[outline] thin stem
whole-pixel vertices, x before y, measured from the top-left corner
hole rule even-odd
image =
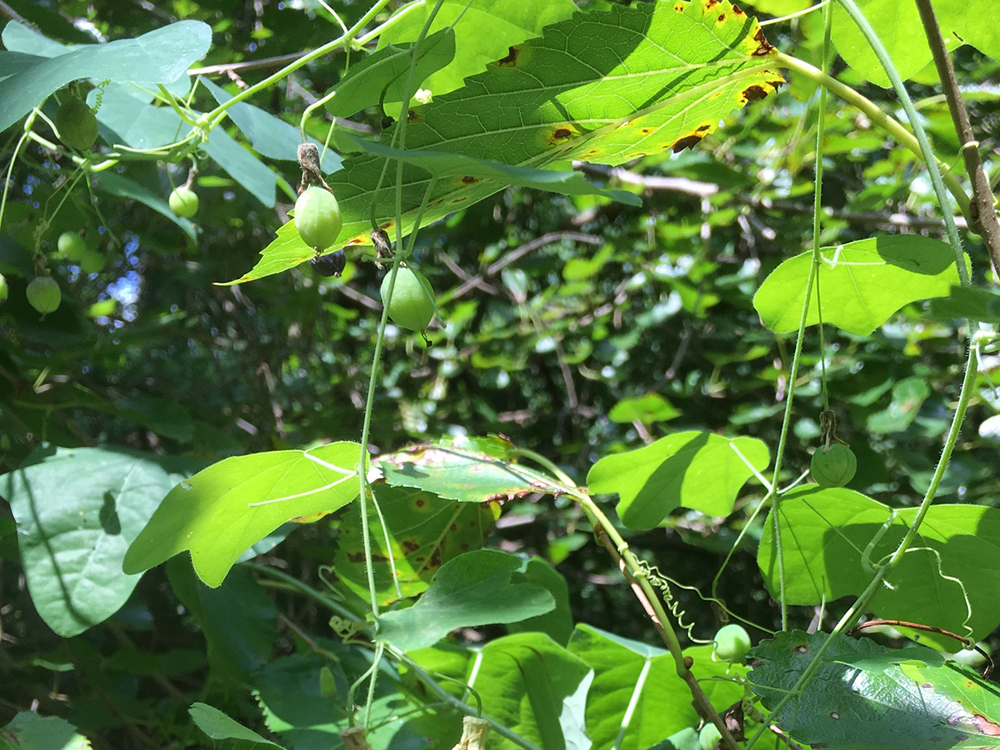
[[[780,65],[805,75],[863,112],[871,121],[884,129],[901,144],[926,163],[919,141],[896,120],[884,112],[875,104],[852,88],[836,80],[808,63],[786,54],[778,52],[773,55]],[[963,215],[969,220],[970,206],[969,198],[956,176],[943,164],[932,157],[933,162],[941,167],[943,180]]]
[[[962,286],[968,286],[970,281],[960,238],[951,207],[947,200],[942,172],[917,112],[899,74],[880,39],[864,15],[853,0],[838,0],[866,38],[886,72],[906,114],[919,146],[920,152],[929,173],[944,221],[955,258]],[[971,220],[968,196],[962,191],[964,201],[963,214]]]
[[[710,719],[722,735],[722,745],[728,750],[740,750],[725,722],[714,708],[690,668],[692,663],[684,654],[669,617],[657,593],[649,581],[646,570],[604,513],[588,494],[578,489],[568,489],[567,494],[579,503],[592,522],[597,538],[619,564],[619,568],[642,603],[657,630],[675,661],[676,674],[684,681],[692,695],[694,704],[699,714]]]
[[[986,245],[995,271],[1000,278],[1000,227],[994,207],[994,198],[978,150],[978,143],[975,138],[959,87],[954,69],[930,0],[915,0],[959,139],[961,150],[972,185],[972,230],[980,234]]]
[[[358,34],[391,0],[378,0],[349,31],[338,38],[304,55],[262,81],[238,93],[225,103],[221,104],[205,116],[205,120],[214,124],[226,110],[238,103],[243,101],[268,88],[300,68],[317,59],[337,49],[350,45]]]

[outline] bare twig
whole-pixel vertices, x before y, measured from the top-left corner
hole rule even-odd
[[[243,71],[262,68],[279,67],[299,59],[310,51],[306,51],[279,56],[248,61],[220,64],[191,69],[187,71],[189,76],[213,76],[227,74],[232,71]]]
[[[978,150],[979,143],[975,139],[946,46],[930,0],[916,0],[917,5],[959,139],[966,168],[971,180],[973,196],[970,206],[971,230],[983,237],[995,271],[1000,275],[1000,227],[993,204],[993,196]]]
[[[505,267],[534,251],[548,244],[565,239],[597,245],[602,244],[604,240],[600,236],[577,232],[561,231],[548,233],[529,242],[512,251],[493,263],[482,273],[468,280],[452,292],[442,295],[438,302],[439,305],[462,296],[481,284],[485,279],[494,276]]]

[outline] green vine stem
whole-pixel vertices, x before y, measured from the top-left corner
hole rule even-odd
[[[958,400],[941,455],[929,486],[914,518],[903,538],[888,560],[876,570],[872,580],[834,627],[830,637],[822,643],[808,666],[785,697],[771,710],[776,714],[803,689],[819,668],[821,657],[835,636],[849,627],[869,606],[884,585],[888,576],[910,548],[930,508],[957,442],[976,380],[975,350],[970,347],[965,362],[965,370]],[[970,284],[964,255],[951,210],[945,195],[945,182],[938,168],[938,164],[909,96],[883,45],[853,0],[838,0],[859,27],[871,45],[890,78],[910,119],[926,165],[931,176],[948,231],[949,240],[955,254],[962,285]],[[763,732],[759,731],[747,746],[751,747]],[[970,326],[969,335],[971,341],[972,333]],[[968,216],[968,208],[963,211]]]
[[[378,0],[348,32],[304,55],[260,82],[238,93],[199,119],[210,124],[208,130],[217,125],[228,109],[241,102],[270,87],[305,65],[335,50],[351,45],[364,27],[388,4],[391,0]]]
[[[945,194],[946,190],[941,169],[922,124],[921,120],[905,87],[884,46],[867,19],[853,0],[838,0],[860,30],[872,48],[886,72],[901,103],[917,141],[924,161],[931,179],[955,257],[962,286],[970,285],[969,274],[964,261],[965,257],[954,216]],[[963,202],[962,211],[969,223],[973,224],[968,197],[962,189]]]
[[[578,502],[591,520],[596,538],[617,562],[620,569],[650,618],[675,661],[676,673],[686,684],[692,695],[694,704],[699,715],[711,721],[722,735],[722,745],[728,750],[739,750],[737,743],[722,718],[712,705],[691,669],[693,662],[689,657],[685,657],[678,638],[669,617],[657,593],[649,581],[643,567],[624,539],[599,507],[588,494],[576,488],[566,487],[566,494]]]
[[[972,217],[976,223],[971,228],[978,231],[985,243],[995,271],[1000,278],[1000,225],[994,205],[994,199],[989,182],[986,177],[968,114],[961,96],[955,72],[930,0],[915,0],[942,85],[942,86],[961,146],[960,150],[963,156],[972,187]]]
[[[863,112],[869,120],[881,127],[901,144],[926,163],[926,159],[918,139],[896,120],[881,110],[878,106],[849,86],[844,84],[808,63],[785,53],[778,52],[775,55],[780,65],[804,75]],[[943,170],[941,176],[948,190],[954,198],[960,210],[966,219],[970,219],[970,200],[959,180],[947,167],[932,156],[932,161]]]

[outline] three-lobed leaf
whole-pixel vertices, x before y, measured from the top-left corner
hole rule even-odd
[[[519,621],[544,614],[554,609],[556,601],[546,588],[525,582],[512,582],[511,577],[523,564],[518,558],[500,551],[483,549],[466,553],[444,564],[436,574],[429,588],[412,607],[383,614],[379,619],[379,636],[403,651],[411,651],[431,646],[457,628]]]
[[[706,432],[689,431],[668,436],[640,449],[601,458],[590,470],[587,480],[590,491],[596,494],[617,493],[620,497],[618,513],[623,523],[630,528],[647,529],[656,526],[673,510],[679,507],[691,508],[710,515],[722,517],[730,514],[739,490],[753,474],[752,467],[758,471],[766,469],[770,461],[768,447],[760,440],[743,437],[732,439]]]
[[[351,442],[336,442],[307,451],[283,450],[225,459],[196,474],[175,487],[165,498],[125,555],[123,567],[126,573],[134,574],[155,566],[188,549],[198,576],[209,586],[218,587],[244,551],[286,522],[299,517],[332,512],[352,501],[359,493],[357,473],[361,447]]]

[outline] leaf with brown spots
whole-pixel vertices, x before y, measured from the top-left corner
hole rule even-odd
[[[565,491],[560,484],[543,473],[514,462],[509,455],[510,445],[497,439],[478,439],[459,447],[451,440],[417,446],[379,457],[376,463],[389,484],[423,489],[441,496],[462,502],[482,503],[493,500],[509,500],[537,493],[557,495]]]
[[[493,518],[487,507],[457,503],[417,489],[390,486],[379,483],[374,488],[382,515],[386,522],[390,547],[402,598],[416,596],[424,591],[435,573],[443,563],[463,553],[481,548],[484,536],[493,527]],[[361,534],[360,503],[355,503],[341,521],[333,570],[336,577],[351,591],[367,601],[369,593]],[[376,586],[380,604],[387,604],[399,599],[389,568],[385,532],[373,505],[369,500],[368,515],[370,524]]]
[[[725,0],[687,0],[675,3],[634,3],[631,7],[613,6],[609,11],[580,13],[546,27],[543,36],[517,44],[514,65],[488,64],[485,71],[466,80],[466,87],[433,98],[432,103],[412,109],[403,154],[383,151],[393,140],[398,124],[382,132],[378,141],[345,161],[345,168],[328,179],[342,211],[344,225],[340,239],[329,251],[366,234],[374,217],[377,223],[396,217],[396,168],[384,170],[387,161],[403,160],[401,195],[404,235],[412,231],[419,210],[423,226],[453,213],[458,202],[466,207],[518,182],[501,171],[485,174],[464,169],[452,179],[432,180],[418,153],[449,154],[513,168],[540,170],[577,159],[599,158],[602,164],[615,165],[650,154],[692,147],[734,110],[773,93],[784,81],[760,25]],[[297,235],[282,228],[276,241],[266,249],[258,266],[238,281],[262,277],[290,267],[309,255]],[[490,61],[506,60],[510,52],[507,44]],[[458,179],[466,175],[482,178],[471,184]]]
[[[1000,747],[1000,696],[995,686],[967,668],[945,661],[941,653],[917,644],[893,651],[866,638],[854,639],[839,634],[792,632],[778,633],[774,639],[762,642],[750,652],[754,665],[747,678],[765,707],[772,709],[792,688],[807,669],[814,673],[799,694],[768,718],[795,740],[817,748],[826,747],[841,750],[888,750],[895,747],[910,750],[995,750]]]

